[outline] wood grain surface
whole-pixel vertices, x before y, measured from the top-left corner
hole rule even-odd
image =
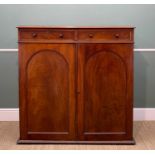
[[[133,27],[98,27],[90,28],[78,27],[74,28],[56,27],[18,27],[19,57],[19,73],[20,127],[20,136],[19,143],[63,143],[80,143],[125,144],[134,144],[133,135],[133,50],[134,36]]]

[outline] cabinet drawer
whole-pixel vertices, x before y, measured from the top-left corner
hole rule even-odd
[[[56,30],[50,29],[52,30],[47,29],[49,30],[21,30],[19,34],[19,40],[37,40],[35,41],[40,40],[61,40],[59,41],[64,40],[74,40],[74,31],[68,30],[69,31],[65,30],[67,31],[60,30]]]
[[[105,29],[106,30],[88,30],[84,31],[84,29],[82,32],[82,30],[78,32],[78,39],[81,40],[98,40],[117,41],[117,40],[120,41],[118,40],[123,41],[123,40],[125,41],[129,41],[133,40],[132,34],[130,30],[124,30],[120,29],[122,30]]]

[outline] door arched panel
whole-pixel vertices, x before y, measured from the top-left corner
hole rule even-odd
[[[66,135],[69,131],[69,95],[69,67],[67,62],[65,58],[60,54],[55,51],[49,50],[43,50],[34,54],[29,60],[27,66],[27,98],[28,120],[32,120],[28,122],[28,131],[31,132],[50,132],[51,134],[60,133],[66,133]]]
[[[102,133],[114,133],[125,132],[125,122],[126,116],[125,112],[126,92],[127,81],[125,64],[121,57],[114,53],[109,51],[98,51],[100,52],[96,52],[90,56],[88,58],[85,63],[84,78],[84,93],[85,91],[84,100],[84,125],[85,123],[84,130],[85,134],[93,133],[95,134]]]

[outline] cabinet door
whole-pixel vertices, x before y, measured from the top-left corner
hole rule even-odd
[[[70,44],[21,44],[19,47],[19,55],[20,77],[20,115],[21,123],[20,128],[21,132],[20,139],[36,140],[73,140],[75,137],[75,127],[74,123],[75,119],[75,64],[74,45]]]
[[[112,44],[80,44],[78,48],[78,133],[80,140],[101,140],[132,140],[132,98],[133,94],[132,90],[133,76],[133,54],[132,50],[133,46],[130,44]]]

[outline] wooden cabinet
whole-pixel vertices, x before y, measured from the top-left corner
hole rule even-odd
[[[134,33],[132,27],[80,27],[31,27],[19,26],[18,28],[19,56],[19,102],[20,114],[20,137],[17,143],[71,143],[126,144],[134,144],[133,135],[133,41]]]

